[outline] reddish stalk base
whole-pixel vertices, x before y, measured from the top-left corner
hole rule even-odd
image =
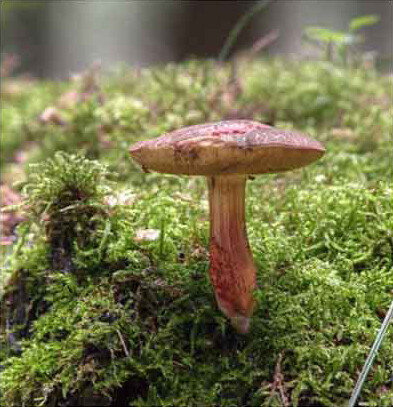
[[[241,333],[247,333],[249,328],[249,319],[255,307],[255,301],[253,297],[253,291],[256,286],[256,271],[248,241],[245,222],[245,186],[247,177],[243,175],[221,175],[208,178],[210,214],[210,265],[209,272],[218,305],[221,310],[231,321],[236,330]]]

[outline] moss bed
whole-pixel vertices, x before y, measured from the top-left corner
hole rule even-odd
[[[209,61],[192,61],[182,64],[138,70],[123,67],[104,74],[92,69],[67,82],[44,82],[5,79],[2,85],[2,129],[1,150],[2,182],[22,194],[23,204],[15,209],[26,219],[14,231],[12,245],[2,246],[1,396],[3,406],[339,406],[346,403],[393,296],[392,138],[392,79],[363,68],[350,69],[316,61],[250,60],[244,58],[229,66]],[[258,272],[257,308],[249,335],[237,335],[216,307],[208,275],[208,222],[207,189],[203,178],[143,173],[128,157],[127,149],[134,141],[156,137],[167,131],[187,125],[233,118],[255,119],[282,128],[299,130],[324,143],[328,153],[318,162],[300,171],[258,177],[247,185],[246,213],[249,238]],[[365,406],[392,406],[393,402],[393,330],[389,329],[360,397]]]

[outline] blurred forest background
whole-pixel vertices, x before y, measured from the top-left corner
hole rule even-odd
[[[35,77],[60,79],[81,71],[95,62],[100,62],[104,68],[123,63],[135,66],[144,66],[172,61],[176,62],[192,57],[217,57],[231,29],[241,16],[254,5],[256,1],[199,1],[159,0],[137,1],[32,1],[4,0],[1,7],[1,54],[15,54],[19,59],[18,69],[13,74],[29,74]],[[345,30],[350,20],[356,16],[372,14],[380,17],[378,24],[367,28],[362,51],[371,58],[378,60],[378,67],[385,71],[392,71],[393,37],[393,2],[389,0],[279,0],[271,2],[265,10],[257,14],[242,32],[237,41],[234,52],[247,49],[269,33],[275,32],[274,39],[263,50],[267,55],[286,54],[302,57],[313,55],[313,47],[304,47],[303,36],[304,28],[310,26],[324,27],[335,30]]]
[[[1,70],[0,229],[0,302],[0,405],[15,407],[220,405],[225,406],[346,406],[368,354],[383,321],[388,321],[393,290],[392,145],[393,123],[392,0],[142,1],[35,1],[1,0]],[[247,230],[258,274],[257,303],[249,336],[237,336],[217,307],[208,275],[209,219],[207,189],[203,178],[143,173],[129,157],[130,145],[188,125],[232,119],[252,119],[283,129],[301,131],[326,145],[326,157],[303,170],[257,177],[247,185]],[[382,343],[360,395],[360,405],[393,407],[393,330],[389,330]],[[251,18],[240,33],[230,35],[247,14]],[[235,39],[235,47],[225,54],[227,39]]]

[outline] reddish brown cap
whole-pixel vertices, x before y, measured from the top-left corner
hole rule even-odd
[[[318,142],[298,132],[277,129],[254,121],[242,120],[231,120],[191,126],[165,134],[155,139],[139,142],[130,147],[130,154],[143,168],[163,173],[197,175],[242,174],[256,174],[281,172],[305,166],[321,157],[325,151],[324,147]]]

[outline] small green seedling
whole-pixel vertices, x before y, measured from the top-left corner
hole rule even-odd
[[[329,62],[334,60],[334,53],[337,53],[338,61],[345,65],[348,62],[350,54],[353,56],[356,45],[361,44],[364,40],[364,36],[358,33],[359,30],[365,27],[374,25],[380,21],[379,16],[373,15],[366,15],[353,18],[350,22],[347,31],[340,31],[319,27],[307,27],[304,32],[306,39],[325,45],[326,53],[326,58]]]

